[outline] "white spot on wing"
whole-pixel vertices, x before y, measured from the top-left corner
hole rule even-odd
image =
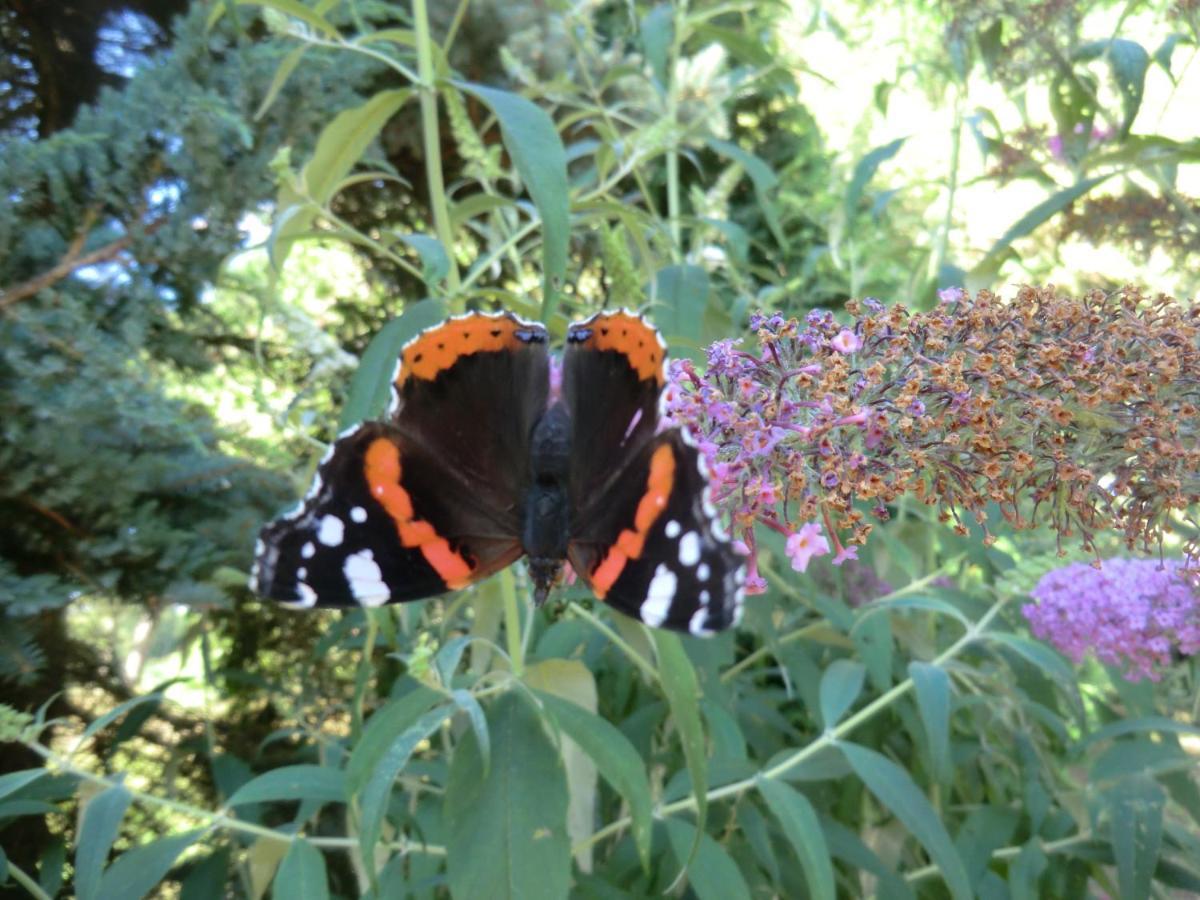
[[[350,516],[353,521],[357,523],[364,523],[367,519],[367,512],[362,506],[355,506],[350,511]]]
[[[318,598],[316,592],[308,585],[300,581],[297,585],[297,592],[299,596],[299,600],[282,604],[290,608],[305,609],[315,607]]]
[[[390,592],[382,577],[382,573],[370,549],[365,549],[347,557],[343,569],[344,576],[356,601],[363,606],[380,606],[390,598]]]
[[[296,574],[298,580],[303,581],[307,578],[307,569],[304,567],[298,567]]]
[[[315,553],[315,545],[311,542],[307,542],[301,547],[300,554],[303,559],[308,559],[313,557]]]
[[[678,521],[673,520],[668,522],[665,528],[666,537],[673,539],[679,535],[681,531],[681,527]]]
[[[699,561],[701,553],[701,540],[699,534],[694,531],[690,531],[680,539],[679,548],[679,560],[682,565],[687,566],[695,565]]]
[[[716,633],[711,629],[706,627],[709,616],[709,612],[706,606],[700,606],[693,615],[689,621],[688,630],[691,634],[698,636],[708,636]]]
[[[338,518],[332,515],[326,515],[320,520],[317,540],[325,546],[336,547],[342,543],[344,536],[344,523]]]
[[[639,611],[639,615],[643,622],[653,627],[659,627],[667,617],[672,602],[674,598],[677,581],[676,575],[664,564],[660,564],[657,568],[649,586],[648,594]]]
[[[698,567],[696,573],[697,579],[701,581],[707,581],[711,574],[711,569],[707,563],[701,563]]]

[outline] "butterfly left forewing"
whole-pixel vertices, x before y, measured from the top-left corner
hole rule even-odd
[[[297,509],[265,527],[260,538],[255,567],[255,588],[263,595],[298,606],[371,604],[418,599],[465,586],[520,558],[521,501],[528,481],[529,433],[546,405],[549,383],[545,329],[510,314],[467,313],[420,332],[403,346],[395,375],[388,423],[366,423],[340,437],[320,466],[312,490]]]

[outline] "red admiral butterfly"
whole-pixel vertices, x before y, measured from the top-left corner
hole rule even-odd
[[[422,598],[470,585],[526,555],[537,604],[543,602],[567,560],[598,598],[649,625],[704,635],[728,627],[739,619],[745,572],[708,499],[708,479],[699,453],[679,428],[660,430],[659,403],[665,380],[665,345],[657,331],[638,315],[606,311],[569,326],[559,385],[554,383],[545,327],[510,314],[467,313],[421,332],[402,346],[386,422],[366,422],[340,435],[320,465],[313,486],[298,507],[264,528],[257,549],[251,585],[261,595],[298,607],[373,605]]]

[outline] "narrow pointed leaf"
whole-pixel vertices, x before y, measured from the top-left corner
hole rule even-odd
[[[546,112],[521,95],[473,83],[455,82],[456,87],[471,94],[488,106],[498,119],[504,144],[542,220],[543,250],[543,321],[547,321],[557,308],[558,296],[566,274],[568,238],[570,233],[568,184],[565,149],[552,120]]]
[[[955,900],[970,900],[974,895],[962,860],[936,812],[905,770],[879,753],[864,747],[843,742],[839,747],[858,776],[882,804],[894,814],[926,849]]]
[[[660,682],[667,699],[682,747],[696,803],[697,843],[693,845],[693,853],[698,846],[699,837],[703,832],[707,814],[707,757],[698,701],[699,690],[695,672],[678,635],[664,630],[652,629],[652,636],[657,654]],[[686,869],[688,856],[679,855]]]
[[[117,784],[101,792],[88,801],[84,811],[78,833],[75,857],[75,891],[79,900],[91,900],[96,896],[105,862],[119,832],[120,824],[133,797],[123,784]]]
[[[909,666],[908,670],[914,684],[918,707],[929,747],[931,771],[939,781],[945,782],[950,774],[950,757],[949,724],[951,697],[950,680],[943,668],[914,660]]]
[[[803,869],[810,896],[814,900],[836,900],[836,889],[830,851],[816,814],[811,804],[803,794],[780,782],[764,779],[758,783],[758,789],[792,845]]]
[[[576,704],[551,694],[538,692],[538,696],[550,713],[555,723],[593,760],[600,774],[629,804],[632,821],[632,831],[636,845],[645,865],[649,865],[652,816],[650,784],[641,757],[625,735],[605,719],[584,709]]]
[[[127,851],[117,858],[104,874],[95,895],[96,900],[139,900],[156,887],[168,873],[181,853],[195,842],[203,833],[203,828],[156,840]]]
[[[272,883],[272,896],[277,900],[329,900],[328,878],[325,861],[322,852],[303,839],[298,839],[293,842],[279,865]]]
[[[407,764],[418,744],[436,731],[452,714],[455,708],[452,704],[446,704],[425,713],[410,727],[398,736],[378,761],[366,782],[359,797],[361,808],[360,835],[360,850],[364,861],[369,868],[373,863],[375,847],[380,838],[383,822],[396,778]]]
[[[750,900],[751,895],[745,880],[737,866],[722,846],[706,834],[689,823],[676,819],[668,819],[664,822],[675,857],[687,868],[690,892],[694,893],[699,900]]]
[[[831,664],[822,675],[819,691],[821,713],[824,727],[829,730],[836,725],[853,704],[861,692],[864,683],[866,671],[862,664],[852,660],[840,659]]]
[[[250,803],[277,801],[308,800],[323,802],[345,802],[347,798],[345,774],[341,771],[327,767],[312,765],[295,765],[272,770],[256,777],[237,789],[227,803],[232,807]]]

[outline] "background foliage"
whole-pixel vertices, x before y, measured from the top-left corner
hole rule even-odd
[[[801,317],[866,295],[929,310],[939,288],[1047,280],[1080,291],[1136,281],[1183,298],[1195,292],[1200,187],[1195,56],[1200,14],[1193,2],[688,3],[439,4],[338,0],[141,4],[79,0],[50,22],[37,3],[1,9],[0,189],[0,671],[5,703],[0,715],[0,882],[18,896],[140,897],[647,896],[1149,896],[1151,891],[1200,892],[1196,664],[1183,659],[1158,682],[1131,683],[1095,661],[1076,667],[1030,635],[1017,609],[1041,574],[1059,565],[1052,533],[955,532],[903,497],[854,564],[791,572],[782,540],[762,534],[758,557],[769,591],[750,600],[742,628],[707,642],[654,633],[592,604],[578,587],[534,614],[521,570],[437,601],[378,611],[297,615],[257,602],[243,587],[257,527],[297,495],[338,427],[375,413],[399,344],[449,311],[498,305],[545,320],[553,332],[604,303],[647,307],[677,356],[700,360],[711,341],[744,335],[751,310]]]

